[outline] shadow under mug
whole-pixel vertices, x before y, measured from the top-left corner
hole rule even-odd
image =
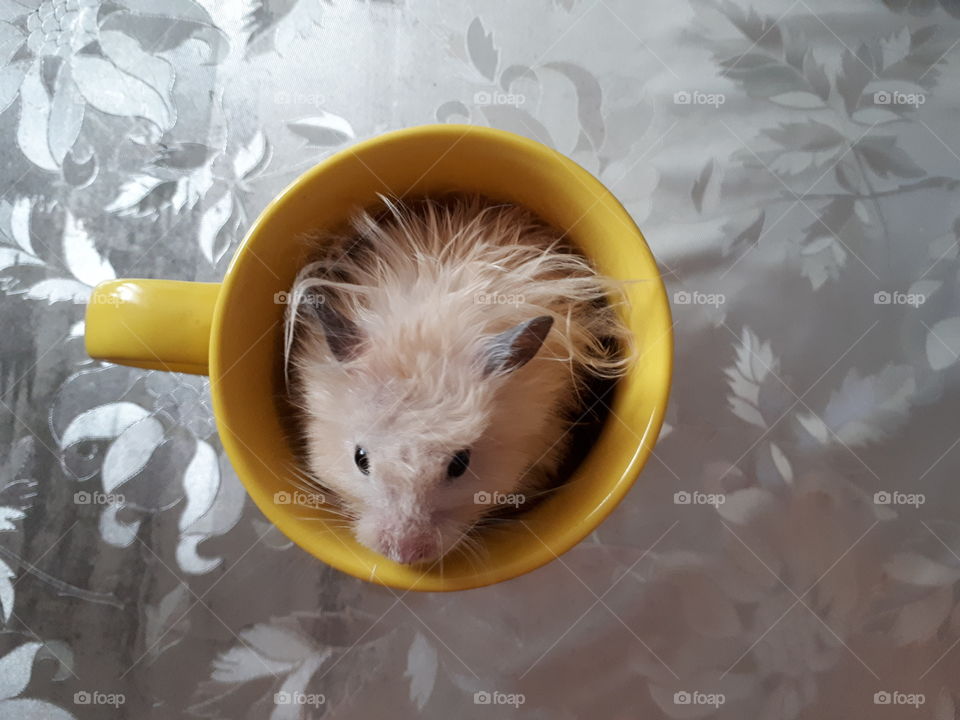
[[[648,457],[659,433],[669,394],[672,360],[672,329],[669,306],[655,260],[629,214],[597,179],[566,157],[537,142],[499,130],[465,125],[429,125],[387,133],[336,153],[299,177],[264,209],[235,253],[221,284],[122,278],[95,287],[86,314],[86,348],[93,358],[150,369],[209,374],[216,423],[226,453],[255,504],[288,538],[321,560],[356,577],[401,589],[439,591],[473,588],[513,578],[541,566],[574,546],[601,523],[628,491]],[[304,258],[301,237],[307,232],[343,225],[355,209],[377,204],[377,193],[411,197],[444,192],[476,192],[496,200],[522,204],[568,235],[602,273],[629,282],[623,316],[635,336],[639,358],[612,392],[607,419],[586,455],[565,484],[504,529],[481,537],[485,551],[481,559],[465,557],[456,548],[432,569],[397,564],[364,547],[324,509],[287,502],[294,489],[290,482],[295,456],[284,430],[278,398],[283,394],[280,342],[285,305],[281,302]]]

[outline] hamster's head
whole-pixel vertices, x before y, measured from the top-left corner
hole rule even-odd
[[[534,460],[524,451],[522,425],[529,421],[513,412],[505,417],[502,401],[512,374],[535,356],[552,326],[553,318],[545,315],[526,320],[505,331],[466,342],[439,342],[423,335],[430,330],[417,323],[372,335],[361,331],[351,322],[328,307],[318,312],[317,332],[306,333],[294,358],[310,473],[337,495],[358,542],[403,565],[435,562],[460,542],[480,519],[518,490],[526,470]]]

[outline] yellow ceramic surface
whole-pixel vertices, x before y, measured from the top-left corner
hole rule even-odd
[[[656,264],[637,226],[608,190],[577,164],[539,143],[499,130],[461,125],[433,125],[392,132],[358,144],[327,159],[297,179],[262,212],[235,255],[221,285],[157,280],[117,280],[96,287],[87,312],[86,341],[89,355],[120,364],[209,374],[215,415],[224,448],[255,503],[285,535],[319,559],[357,577],[402,589],[439,591],[471,588],[509,579],[539,567],[572,547],[598,526],[629,490],[653,448],[666,407],[671,377],[672,337],[669,306]],[[284,305],[275,299],[289,288],[304,257],[299,238],[308,231],[342,225],[356,207],[377,203],[376,193],[411,196],[446,191],[471,191],[529,207],[554,226],[565,229],[604,274],[628,281],[631,308],[625,318],[635,334],[640,356],[629,375],[619,383],[609,404],[612,414],[590,452],[568,483],[507,530],[482,538],[488,552],[483,562],[469,561],[455,551],[432,570],[396,564],[358,544],[347,530],[325,521],[324,511],[274,502],[275,493],[290,489],[288,469],[295,461],[281,426],[276,400],[283,390],[280,357]]]

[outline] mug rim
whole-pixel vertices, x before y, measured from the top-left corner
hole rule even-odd
[[[323,562],[355,577],[402,590],[449,591],[476,588],[515,578],[549,563],[576,545],[599,526],[617,506],[633,485],[649,458],[662,426],[672,383],[673,337],[670,308],[665,287],[654,257],[641,231],[624,207],[601,181],[570,158],[537,141],[507,131],[481,126],[450,124],[429,124],[394,130],[366,139],[333,153],[302,173],[272,198],[258,215],[237,247],[224,275],[214,311],[210,335],[209,370],[215,419],[223,446],[249,496],[272,524],[294,543]],[[273,503],[266,502],[254,488],[260,489],[245,457],[250,450],[230,429],[229,414],[219,379],[224,374],[221,341],[227,303],[243,274],[239,270],[253,240],[283,208],[284,200],[305,186],[312,185],[330,164],[341,160],[348,155],[360,155],[383,145],[425,136],[454,139],[468,134],[479,134],[510,151],[524,153],[530,158],[560,166],[574,174],[598,205],[603,203],[633,230],[629,242],[635,243],[652,270],[649,281],[655,284],[655,293],[660,300],[649,312],[660,314],[659,321],[665,329],[658,348],[664,381],[657,388],[646,426],[636,445],[622,451],[634,453],[618,478],[610,480],[605,494],[553,538],[541,542],[543,547],[508,565],[484,568],[450,583],[421,582],[395,582],[377,575],[375,566],[368,575],[358,573],[352,564],[342,560],[339,546],[331,545],[331,552],[323,554],[299,541],[290,518]],[[632,366],[628,374],[640,372],[638,366]],[[603,422],[612,422],[609,416]],[[338,536],[337,541],[346,546]]]

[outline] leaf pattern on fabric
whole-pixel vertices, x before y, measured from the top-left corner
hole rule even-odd
[[[744,327],[736,353],[736,363],[725,370],[731,393],[727,398],[732,412],[744,421],[762,428],[768,426],[761,409],[761,390],[767,382],[778,382],[776,375],[779,368],[779,361],[774,355],[769,342],[762,342],[752,330]]]
[[[20,249],[0,246],[0,272],[7,271],[11,273],[11,281],[2,288],[7,292],[21,294],[30,299],[45,300],[50,304],[65,301],[87,303],[92,287],[97,283],[116,278],[116,273],[110,262],[97,248],[94,240],[81,221],[68,210],[64,211],[59,253],[50,243],[50,239],[39,241],[40,252],[35,251],[31,215],[33,204],[28,197],[20,197],[14,201],[10,215],[11,234]],[[58,272],[63,265],[71,276],[50,278],[33,281],[26,278],[35,277],[34,269]],[[22,280],[19,272],[21,268],[30,270]]]
[[[172,127],[177,118],[173,98],[174,70],[169,62],[155,53],[181,45],[190,37],[203,38],[219,55],[224,39],[201,6],[190,0],[179,0],[168,5],[167,15],[142,2],[134,2],[102,12],[100,0],[48,0],[35,7],[25,4],[5,18],[2,34],[5,47],[22,59],[9,66],[13,71],[0,76],[0,107],[6,108],[19,93],[21,112],[17,135],[20,148],[33,165],[48,171],[58,171],[82,132],[87,107],[108,115],[145,119],[162,132]],[[166,31],[145,50],[137,29],[137,22],[166,26]],[[51,66],[57,72],[52,82],[45,82],[44,76]]]
[[[831,397],[821,416],[803,412],[797,416],[798,422],[821,443],[836,441],[854,447],[881,440],[893,432],[902,422],[906,421],[910,407],[910,399],[916,392],[916,382],[913,367],[889,365],[880,372],[869,376],[861,377],[855,368],[850,370],[839,388]]]

